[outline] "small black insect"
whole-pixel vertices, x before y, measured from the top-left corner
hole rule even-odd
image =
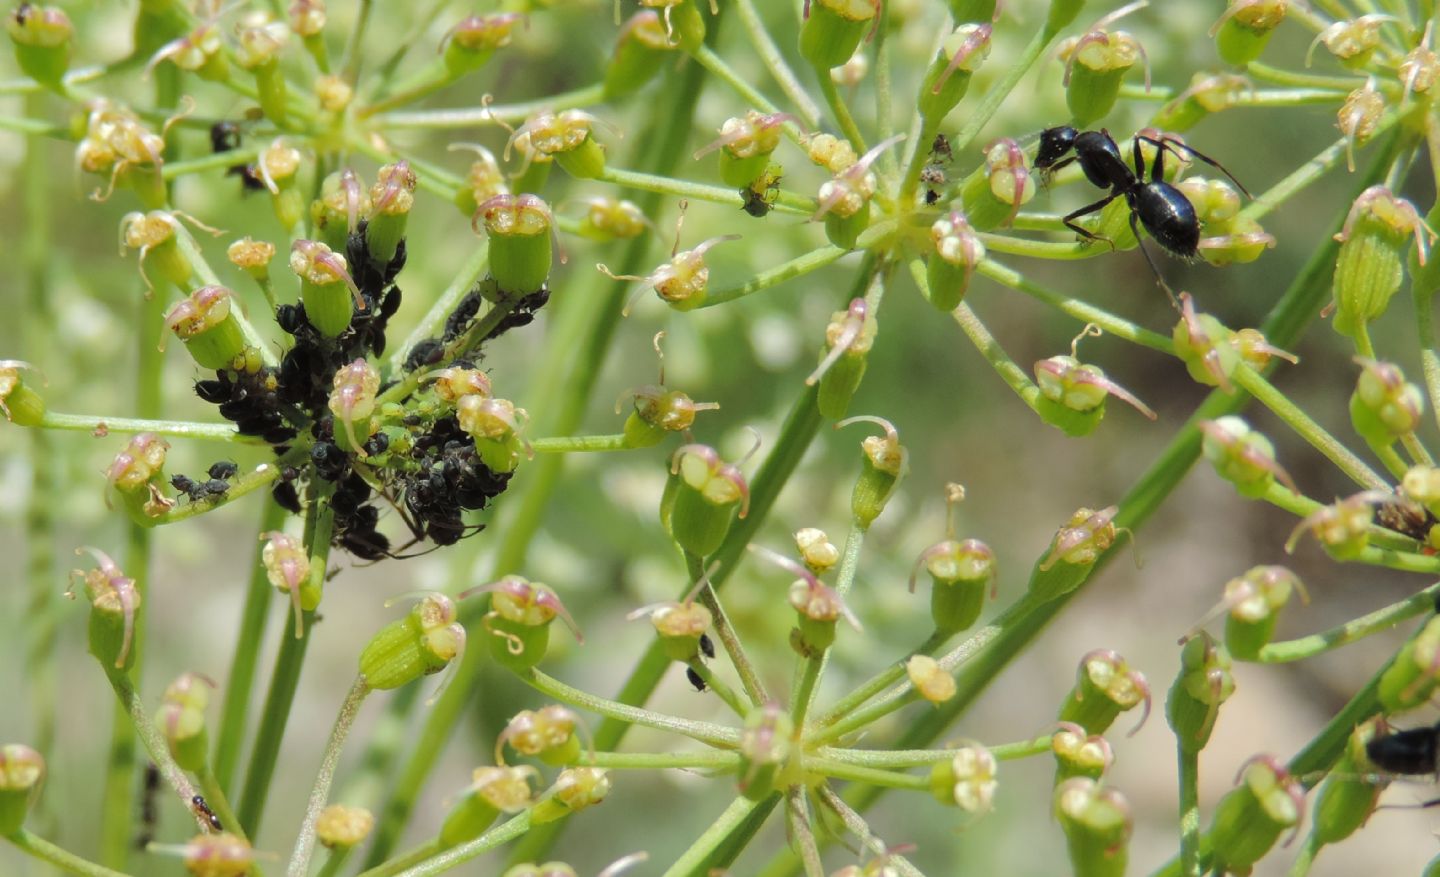
[[[1440,771],[1440,764],[1436,761],[1440,753],[1440,722],[1433,726],[1404,730],[1378,735],[1369,740],[1366,745],[1367,756],[1374,765],[1390,773],[1405,775],[1437,775]]]
[[[687,680],[690,682],[697,692],[703,692],[707,690],[707,684],[697,671],[692,667],[687,667],[686,672]]]
[[[159,813],[157,798],[161,784],[161,776],[158,768],[152,763],[146,763],[140,801],[140,825],[135,840],[136,849],[145,850],[154,839],[158,827]]]
[[[220,461],[213,464],[208,468],[207,473],[211,479],[227,480],[235,476],[238,471],[238,464],[232,461]]]
[[[1190,261],[1198,255],[1200,224],[1193,206],[1179,190],[1164,180],[1164,158],[1167,151],[1182,159],[1181,150],[1221,171],[1249,197],[1249,191],[1219,163],[1171,137],[1154,137],[1138,134],[1132,138],[1132,168],[1126,164],[1114,139],[1106,130],[1081,132],[1069,125],[1043,130],[1034,166],[1049,175],[1074,162],[1078,162],[1086,178],[1097,187],[1111,190],[1108,195],[1065,216],[1062,221],[1069,228],[1088,240],[1107,240],[1074,222],[1077,218],[1098,212],[1116,198],[1124,197],[1130,210],[1129,223],[1139,242],[1138,222],[1165,251]],[[1149,180],[1145,180],[1146,168],[1141,143],[1148,143],[1157,149]],[[1139,246],[1160,284],[1174,300],[1174,295],[1145,247]]]
[[[707,658],[713,660],[716,656],[716,651],[713,642],[707,634],[701,634],[699,641],[699,648],[702,654]]]
[[[781,168],[777,165],[772,165],[748,186],[741,188],[739,192],[743,200],[742,209],[752,217],[762,218],[770,212],[779,195],[778,187],[782,178]]]
[[[286,481],[277,484],[272,488],[271,495],[277,505],[293,514],[301,514],[302,508],[298,492],[293,482]]]
[[[953,153],[948,138],[942,133],[937,133],[931,145],[929,162],[922,168],[919,179],[926,187],[925,202],[928,206],[935,204],[941,199],[941,191],[947,182],[946,169],[953,159]]]
[[[195,795],[191,800],[191,806],[196,815],[205,820],[211,829],[218,832],[223,830],[223,826],[220,819],[213,811],[205,800],[203,796],[199,795]]]
[[[213,478],[205,481],[199,481],[177,473],[171,477],[170,482],[172,487],[177,491],[185,494],[191,502],[196,502],[215,496],[221,496],[228,492],[230,486],[227,481]]]
[[[211,126],[209,134],[213,153],[227,152],[239,148],[242,142],[242,132],[238,123],[227,121],[220,121]]]

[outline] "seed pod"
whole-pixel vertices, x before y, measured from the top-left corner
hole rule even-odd
[[[1308,530],[1331,556],[1339,560],[1355,559],[1370,543],[1370,528],[1374,518],[1373,503],[1390,499],[1393,495],[1386,491],[1365,491],[1321,508],[1304,519],[1296,526],[1286,544],[1286,553],[1292,553],[1302,534]]]
[[[364,443],[374,431],[375,425],[372,420],[380,381],[379,371],[362,356],[336,371],[333,380],[333,389],[328,400],[328,407],[344,427],[335,433],[336,443],[344,450],[366,458]]]
[[[315,825],[315,835],[320,844],[331,850],[345,850],[362,844],[374,828],[374,816],[367,808],[337,804],[331,804],[324,808],[317,817]]]
[[[1274,31],[1284,19],[1288,8],[1288,0],[1229,0],[1226,11],[1210,30],[1210,36],[1215,38],[1218,54],[1227,63],[1237,67],[1243,67],[1260,57]]]
[[[1440,506],[1440,469],[1433,466],[1417,465],[1408,470],[1401,482],[1401,491],[1408,499],[1421,504],[1433,515]]]
[[[1325,28],[1311,43],[1306,58],[1306,66],[1310,65],[1315,48],[1322,43],[1341,65],[1351,70],[1362,71],[1367,67],[1381,42],[1380,27],[1385,22],[1394,20],[1392,16],[1373,14],[1350,20],[1337,21]]]
[[[948,538],[925,550],[917,560],[910,577],[910,591],[914,593],[916,576],[922,564],[932,579],[931,616],[938,633],[948,636],[968,629],[978,620],[988,591],[993,599],[996,592],[996,561],[994,553],[985,543],[977,539],[956,540]]]
[[[0,835],[10,836],[21,830],[42,783],[46,768],[44,759],[37,751],[23,744],[10,743],[0,746]]]
[[[507,146],[507,152],[519,137],[525,137],[535,151],[554,160],[573,177],[579,179],[592,179],[601,175],[605,168],[604,150],[593,137],[592,127],[601,121],[592,114],[579,110],[567,110],[557,114],[544,111],[531,117],[513,133]]]
[[[543,288],[552,266],[552,236],[553,217],[547,204],[537,196],[527,194],[517,195],[500,194],[494,196],[482,203],[472,222],[472,226],[483,220],[490,243],[490,273],[504,293],[510,296],[527,296]]]
[[[571,767],[561,771],[550,791],[531,810],[531,824],[542,824],[566,817],[578,811],[603,802],[611,788],[611,781],[606,769],[590,767]]]
[[[278,126],[285,126],[287,119],[287,89],[283,73],[279,68],[279,56],[290,35],[289,27],[283,22],[271,20],[267,12],[254,12],[243,17],[237,28],[237,49],[234,56],[240,65],[255,75],[259,103],[266,116]]]
[[[1085,654],[1078,667],[1076,681],[1071,692],[1062,703],[1058,717],[1059,721],[1072,723],[1082,728],[1090,735],[1104,734],[1121,713],[1143,703],[1142,716],[1130,734],[1137,732],[1147,719],[1151,708],[1150,692],[1145,676],[1137,670],[1132,669],[1126,660],[1114,651],[1102,649]]]
[[[430,593],[419,600],[405,617],[390,623],[371,639],[359,657],[359,671],[369,688],[380,690],[394,689],[427,675],[440,672],[455,659],[463,655],[466,639],[464,627],[458,623],[455,602],[444,594]]]
[[[928,299],[937,309],[948,313],[958,306],[968,289],[975,267],[986,257],[985,247],[960,211],[952,211],[931,225],[931,237],[936,252],[926,258]]]
[[[1334,285],[1336,311],[1334,325],[1337,331],[1357,338],[1366,331],[1366,326],[1385,312],[1392,297],[1403,281],[1406,250],[1413,237],[1418,265],[1425,266],[1428,244],[1436,238],[1411,203],[1394,195],[1389,189],[1377,185],[1366,189],[1353,204],[1342,229],[1334,238],[1341,243],[1336,262]]]
[[[630,201],[600,196],[584,199],[586,210],[580,221],[579,232],[584,237],[601,242],[636,238],[645,232],[649,226],[649,220],[637,205]]]
[[[461,20],[448,33],[442,49],[443,59],[449,78],[453,81],[484,66],[493,55],[496,49],[509,45],[515,25],[525,17],[519,13],[510,12],[478,16],[472,15]]]
[[[792,636],[791,644],[804,657],[818,656],[831,646],[835,639],[838,620],[843,616],[858,629],[860,624],[849,611],[839,594],[799,564],[793,564],[788,568],[800,575],[789,587],[788,601],[797,618],[796,636]]]
[[[557,616],[561,618],[580,644],[584,643],[583,637],[555,591],[546,585],[529,581],[517,575],[509,575],[496,582],[463,592],[461,598],[477,592],[491,592],[491,609],[483,618],[490,654],[498,663],[518,673],[522,673],[537,665],[548,648],[549,626]]]
[[[1257,566],[1225,584],[1222,604],[1228,608],[1225,630],[1225,644],[1234,657],[1246,661],[1257,660],[1261,649],[1271,641],[1280,611],[1288,602],[1293,591],[1297,590],[1308,603],[1303,584],[1295,574],[1283,566]]]
[[[132,519],[143,526],[153,526],[156,519],[174,506],[174,501],[167,498],[164,493],[165,483],[163,468],[169,443],[154,433],[139,433],[132,437],[123,451],[116,455],[106,473],[108,486],[119,496],[125,509]]]
[[[812,0],[806,0],[804,13],[805,18],[801,28],[799,48],[802,56],[823,75],[831,68],[843,64],[854,54],[862,39],[872,36],[879,20],[880,0]]]
[[[208,752],[205,713],[209,700],[209,690],[214,684],[200,674],[184,673],[166,688],[161,705],[155,717],[155,723],[166,739],[171,755],[183,770],[194,772],[204,769]]]
[[[354,312],[351,302],[353,296],[354,310],[365,310],[366,304],[348,270],[344,256],[322,243],[301,239],[293,243],[289,262],[290,268],[301,280],[301,299],[304,304],[308,321],[326,338],[337,338],[350,324]]]
[[[1324,844],[1337,843],[1347,838],[1363,825],[1376,808],[1385,783],[1374,781],[1373,767],[1366,754],[1366,745],[1375,737],[1378,718],[1357,725],[1352,731],[1343,753],[1318,790],[1313,811],[1313,832],[1317,841]]]
[[[1353,152],[1357,146],[1363,146],[1373,136],[1386,109],[1383,96],[1368,85],[1363,88],[1354,90],[1346,98],[1337,116],[1337,127],[1347,141],[1347,167],[1352,173],[1355,169]]]
[[[175,849],[182,855],[186,870],[195,877],[243,877],[252,873],[256,857],[249,843],[242,838],[226,832],[195,835],[188,843]]]
[[[488,375],[483,370],[472,368],[450,367],[432,373],[433,381],[430,385],[437,398],[452,405],[456,404],[466,396],[476,396],[482,399],[491,398],[493,394],[492,383]]]
[[[603,92],[606,103],[639,90],[659,72],[667,54],[677,47],[670,42],[659,14],[650,10],[641,10],[627,20],[621,29],[605,72]]]
[[[1274,357],[1284,359],[1293,364],[1298,364],[1299,358],[1293,354],[1271,345],[1260,331],[1252,328],[1245,328],[1235,333],[1231,340],[1242,361],[1251,368],[1257,371],[1261,371],[1267,368]]]
[[[1223,872],[1248,873],[1251,867],[1271,849],[1285,830],[1293,829],[1297,832],[1304,815],[1304,789],[1273,756],[1259,755],[1247,761],[1236,781],[1237,786],[1217,804],[1210,832],[1214,868]]]
[[[835,427],[839,428],[858,422],[868,422],[881,427],[886,433],[882,436],[869,436],[861,442],[863,456],[862,471],[852,492],[851,510],[856,524],[866,530],[885,508],[893,494],[898,482],[908,471],[908,450],[899,442],[898,433],[890,422],[878,417],[859,416],[835,423]]]
[[[0,412],[4,413],[7,420],[19,426],[30,427],[38,426],[43,422],[45,414],[45,404],[43,398],[29,386],[21,375],[21,370],[35,370],[34,366],[29,363],[18,360],[0,360]]]
[[[60,91],[60,83],[69,66],[73,52],[74,27],[63,10],[57,7],[32,5],[23,1],[6,19],[7,30],[14,44],[16,58],[21,69],[27,76],[52,89]]]
[[[369,194],[372,207],[365,230],[365,238],[372,265],[383,270],[394,259],[398,246],[404,237],[408,216],[414,204],[414,193],[419,181],[416,175],[405,160],[382,166],[377,172],[377,179]]]
[[[969,176],[961,186],[961,195],[969,223],[978,231],[989,231],[1011,222],[1021,206],[1033,198],[1038,188],[1030,167],[1029,159],[1016,141],[1004,137],[985,148],[986,163]]]
[[[128,249],[138,250],[140,273],[147,285],[147,299],[154,291],[152,273],[162,281],[175,285],[183,290],[189,286],[192,270],[189,260],[180,252],[176,240],[178,224],[176,214],[160,210],[146,212],[133,211],[122,217],[120,228],[121,256]]]
[[[957,688],[954,678],[931,657],[917,654],[911,657],[906,663],[906,674],[912,685],[920,696],[931,703],[938,705],[952,699],[956,693]]]
[[[1172,332],[1172,339],[1177,354],[1185,364],[1192,379],[1204,385],[1218,387],[1226,392],[1233,392],[1230,377],[1241,360],[1232,342],[1233,332],[1209,314],[1197,314],[1190,294],[1182,292],[1179,296],[1181,304],[1182,316]]]
[[[1245,264],[1257,260],[1266,249],[1274,248],[1276,241],[1274,237],[1266,232],[1258,222],[1247,217],[1241,217],[1227,224],[1223,234],[1204,237],[1197,244],[1197,251],[1206,262],[1218,268],[1232,264]]]
[[[1104,415],[1106,399],[1112,394],[1154,421],[1158,416],[1136,397],[1107,377],[1099,367],[1082,363],[1073,356],[1060,355],[1036,362],[1034,369],[1039,390],[1038,411],[1046,422],[1073,436],[1087,435],[1095,429]]]
[[[1231,672],[1232,660],[1225,647],[1214,642],[1208,633],[1202,632],[1186,641],[1181,656],[1181,668],[1167,696],[1166,710],[1167,718],[1181,750],[1188,754],[1198,753],[1208,742],[1221,704],[1234,692],[1235,682]]]
[[[233,360],[244,352],[246,343],[238,322],[231,313],[233,293],[223,286],[204,286],[193,292],[170,309],[165,318],[167,326],[180,338],[197,364],[206,369],[227,369]]]
[[[748,484],[737,466],[725,463],[716,450],[704,445],[688,444],[679,448],[671,457],[672,494],[667,516],[662,497],[662,519],[674,540],[686,551],[698,557],[705,557],[717,550],[729,530],[733,514],[737,512],[742,519],[748,514],[749,498]]]
[[[696,4],[690,0],[640,0],[640,6],[645,7],[662,9],[666,35],[670,42],[686,52],[696,52],[704,41],[706,33],[705,22]],[[714,0],[710,1],[710,10],[712,15],[718,13]]]
[[[1056,784],[1073,777],[1083,777],[1096,781],[1100,780],[1114,760],[1113,751],[1104,737],[1096,734],[1088,734],[1084,728],[1072,722],[1061,722],[1058,730],[1051,735],[1051,748],[1057,762]]]
[[[754,709],[746,716],[739,746],[740,762],[738,785],[741,795],[752,801],[760,801],[772,794],[780,784],[779,778],[791,756],[795,728],[789,715],[778,704],[768,703]]]
[[[1148,93],[1150,82],[1148,59],[1139,41],[1128,32],[1106,30],[1118,19],[1140,7],[1143,3],[1130,3],[1101,18],[1084,35],[1061,42],[1058,56],[1066,62],[1063,83],[1066,89],[1066,100],[1076,126],[1084,129],[1113,110],[1122,80],[1139,59],[1145,66],[1145,86]]]
[[[106,191],[96,190],[91,196],[93,200],[105,201],[118,185],[130,185],[147,209],[164,209],[168,204],[168,195],[160,174],[165,146],[164,138],[149,130],[132,111],[106,102],[96,104],[87,117],[85,134],[76,148],[76,164],[82,171],[99,174],[108,173],[110,180]]]
[[[763,114],[751,109],[742,117],[731,117],[724,122],[718,131],[719,137],[696,152],[693,157],[698,160],[712,151],[718,151],[721,178],[728,186],[744,189],[766,172],[771,157],[779,145],[782,125],[788,121],[794,121],[793,117],[785,113]]]
[[[1356,357],[1362,368],[1349,404],[1351,420],[1357,432],[1373,446],[1388,447],[1400,438],[1413,433],[1420,424],[1424,409],[1424,394],[1416,384],[1406,382],[1400,368],[1393,364]]]
[[[840,551],[829,539],[825,532],[817,528],[803,528],[792,534],[802,561],[811,572],[817,575],[823,574],[835,566],[840,558]]]
[[[1241,495],[1250,498],[1257,498],[1265,494],[1277,479],[1298,494],[1298,489],[1288,474],[1276,461],[1273,444],[1263,434],[1252,429],[1241,417],[1226,416],[1214,421],[1202,421],[1199,425],[1203,434],[1202,453],[1220,476],[1233,484]]]
[[[269,265],[277,251],[273,244],[263,241],[255,241],[247,236],[231,243],[227,249],[227,257],[231,263],[242,270],[263,285],[269,283]]]
[[[110,557],[96,548],[75,549],[77,554],[87,552],[97,560],[97,568],[86,572],[77,569],[71,571],[71,589],[66,592],[72,599],[76,580],[82,583],[92,607],[89,617],[88,642],[90,651],[99,660],[107,675],[118,672],[123,675],[133,667],[135,656],[131,648],[134,632],[135,618],[143,598],[134,580],[126,576]]]
[[[859,236],[870,225],[870,202],[878,186],[877,178],[870,168],[883,151],[904,139],[904,135],[896,135],[878,144],[821,186],[817,194],[818,208],[811,220],[825,220],[827,238],[837,247],[852,249],[856,246]]]
[[[1133,832],[1133,817],[1127,801],[1118,790],[1102,787],[1097,781],[1088,777],[1078,776],[1066,780],[1056,786],[1053,802],[1054,813],[1066,835],[1068,852],[1075,877],[1123,877],[1128,864],[1128,844]]]
[[[552,767],[572,764],[581,755],[581,744],[576,732],[578,718],[574,712],[561,705],[549,705],[538,711],[523,710],[511,719],[497,738],[495,750],[496,762],[504,765],[503,748],[507,743],[519,754],[536,757]]]
[[[1425,95],[1440,77],[1440,57],[1430,50],[1427,39],[1407,53],[1397,68],[1397,76],[1404,85],[1402,101],[1411,94]]]
[[[517,813],[532,805],[531,779],[540,777],[537,770],[531,766],[509,767],[488,766],[474,769],[472,782],[464,791],[460,800],[453,806],[443,822],[437,839],[444,849],[479,837],[501,813]]]
[[[948,0],[952,16],[956,22],[987,22],[997,20],[999,16],[999,5],[998,0]],[[899,14],[898,10],[892,10],[892,16]]]
[[[942,805],[955,806],[973,816],[980,816],[992,810],[994,795],[998,786],[996,778],[998,764],[992,753],[981,744],[972,742],[956,748],[952,758],[935,764],[931,769],[930,784],[932,794]]]
[[[229,81],[231,71],[229,57],[218,21],[213,18],[201,22],[187,33],[159,46],[151,55],[145,68],[147,74],[163,61],[169,60],[182,70],[193,73],[207,81],[225,83]],[[145,40],[147,36],[137,33],[139,40]]]
[[[821,353],[819,365],[806,380],[807,385],[819,384],[817,405],[822,415],[831,419],[843,418],[866,370],[869,353],[878,330],[878,322],[869,312],[869,307],[864,298],[854,298],[846,311],[834,312],[826,328],[826,347]]]
[[[477,157],[471,164],[465,178],[465,184],[457,192],[454,203],[467,216],[476,216],[480,204],[497,195],[507,195],[511,193],[507,177],[503,174],[493,153],[482,145],[474,143],[453,143],[447,148],[451,151],[467,150],[475,152]]]
[[[633,397],[633,410],[623,425],[627,448],[650,447],[662,441],[668,433],[688,431],[693,424],[698,411],[719,409],[718,403],[697,403],[682,391],[667,389],[664,385],[664,359],[660,343],[666,333],[660,332],[653,338],[653,345],[660,363],[659,384],[640,387],[629,391],[617,400],[615,412],[619,415],[625,396]]]
[[[483,463],[494,472],[501,473],[513,472],[519,465],[522,453],[529,454],[529,447],[520,433],[528,420],[527,412],[505,399],[487,398],[477,394],[461,396],[456,404],[456,414],[460,427],[471,436]]]
[[[1118,531],[1112,521],[1119,509],[1114,505],[1098,511],[1083,507],[1077,510],[1063,527],[1059,529],[1046,556],[1037,567],[1039,571],[1046,572],[1060,562],[1077,567],[1090,567],[1097,561],[1100,555],[1114,544]]]
[[[989,55],[992,28],[990,24],[962,23],[946,38],[925,77],[920,91],[918,107],[927,125],[937,129],[945,117],[964,97],[973,74]]]
[[[1386,714],[1401,712],[1426,704],[1440,684],[1440,616],[1430,619],[1417,635],[1403,645],[1390,665],[1382,674],[1376,695]]]

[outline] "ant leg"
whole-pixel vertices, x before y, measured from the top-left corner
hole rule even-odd
[[[1136,135],[1138,139],[1143,140],[1156,146],[1162,150],[1168,150],[1180,157],[1179,149],[1183,149],[1192,156],[1219,170],[1227,176],[1245,195],[1253,200],[1253,195],[1220,163],[1179,141],[1168,137],[1158,139]]]
[[[1139,229],[1137,223],[1137,214],[1132,210],[1129,219],[1129,223],[1136,240],[1137,246],[1141,251],[1155,276],[1158,284],[1168,295],[1177,312],[1182,311],[1178,298],[1172,289],[1164,279],[1158,267],[1150,254],[1141,241]]]
[[[1072,230],[1082,237],[1088,240],[1098,240],[1103,241],[1110,245],[1112,252],[1115,248],[1114,243],[1110,239],[1094,233],[1072,221],[1083,216],[1098,212],[1116,198],[1118,193],[1111,194],[1091,204],[1074,211],[1061,219],[1064,225]]]
[[[1149,140],[1136,135],[1132,140],[1132,155],[1136,178],[1140,183],[1144,183],[1146,166],[1141,146],[1142,139]],[[1164,149],[1158,149],[1152,173],[1151,182],[1163,181],[1163,161]]]

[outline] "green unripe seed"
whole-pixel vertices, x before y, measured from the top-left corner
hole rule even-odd
[[[490,242],[490,272],[502,292],[511,295],[529,295],[543,288],[550,272],[552,263],[551,218],[550,210],[543,200],[533,195],[496,195],[482,204],[477,219],[483,219]]]
[[[245,349],[246,341],[238,322],[231,311],[233,295],[227,288],[219,286],[207,286],[196,290],[170,310],[166,317],[167,326],[180,338],[197,364],[206,369],[226,369]]]
[[[800,28],[800,54],[823,75],[827,76],[830,68],[840,66],[850,59],[872,25],[878,12],[874,0],[813,0],[810,6],[810,14]]]
[[[1103,788],[1089,777],[1077,777],[1060,783],[1056,788],[1053,803],[1054,812],[1065,833],[1071,865],[1076,877],[1122,877],[1128,864],[1128,845],[1133,825],[1128,803],[1119,792]]]
[[[948,37],[930,67],[923,82],[919,96],[918,108],[927,124],[937,128],[943,119],[963,98],[967,91],[974,72],[989,54],[991,26],[986,24],[962,24]]]

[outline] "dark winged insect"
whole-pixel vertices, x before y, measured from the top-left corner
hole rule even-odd
[[[707,634],[701,634],[699,641],[699,649],[704,656],[709,659],[713,659],[717,656],[713,642]]]
[[[692,667],[687,667],[686,672],[686,679],[690,682],[697,692],[703,692],[707,690],[707,684],[697,671]]]
[[[1047,129],[1041,133],[1035,166],[1047,175],[1077,161],[1087,179],[1097,187],[1111,190],[1105,197],[1070,213],[1063,218],[1064,225],[1086,239],[1110,241],[1077,224],[1074,220],[1099,211],[1116,198],[1124,197],[1130,210],[1129,223],[1139,246],[1159,283],[1175,302],[1175,297],[1146,248],[1140,243],[1137,225],[1141,225],[1162,248],[1179,258],[1190,260],[1197,257],[1200,234],[1200,223],[1193,206],[1182,192],[1164,180],[1164,159],[1167,151],[1183,160],[1181,150],[1221,171],[1249,197],[1249,191],[1219,163],[1171,137],[1153,137],[1137,134],[1132,139],[1132,167],[1127,165],[1115,140],[1106,130],[1081,132],[1069,125]],[[1157,148],[1148,182],[1141,143],[1146,143]]]

